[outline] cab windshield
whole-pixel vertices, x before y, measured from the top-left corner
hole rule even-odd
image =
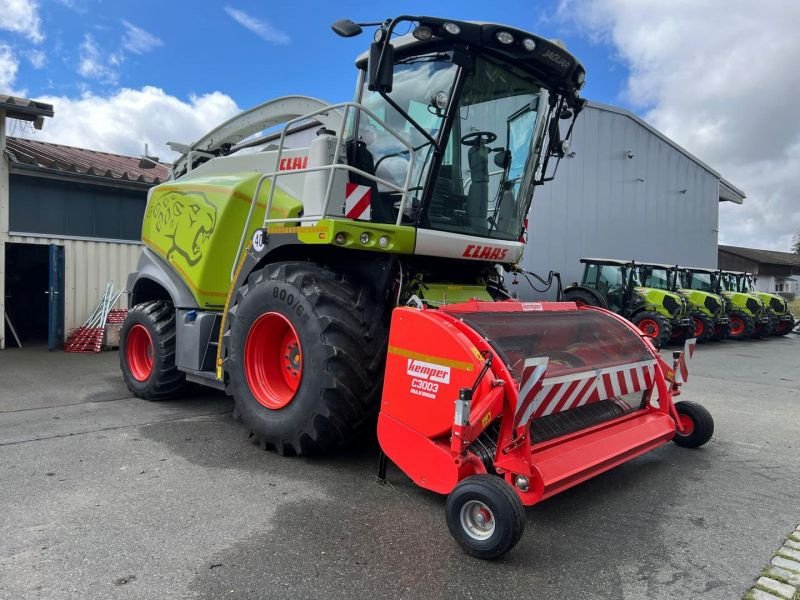
[[[407,222],[419,222],[425,228],[514,241],[521,235],[536,172],[537,145],[543,136],[537,134],[541,88],[533,77],[511,65],[478,55],[464,71],[457,104],[452,101],[454,86],[460,67],[453,63],[453,52],[439,52],[402,59],[395,64],[393,86],[389,96],[420,128],[378,94],[362,87],[361,102],[414,147],[415,155],[412,165],[407,148],[377,122],[363,113],[357,117],[357,136],[348,143],[348,163],[398,186],[402,186],[409,168],[411,172],[411,200],[407,201],[402,218]],[[373,188],[372,220],[392,222],[396,219],[401,195],[383,185],[355,177],[356,182]],[[429,179],[435,151],[434,144],[419,128],[438,141],[449,111],[452,123],[435,179]],[[430,180],[432,187],[425,213],[423,203]]]
[[[440,168],[435,181],[425,225],[430,228],[464,234],[516,241],[520,237],[536,170],[536,137],[540,87],[532,77],[508,64],[503,64],[478,56],[472,70],[466,75]]]
[[[642,269],[643,281],[643,286],[646,287],[666,290],[670,290],[670,279],[667,269],[654,267],[653,268],[646,267]]]
[[[735,292],[739,292],[738,286],[737,279],[734,275],[726,274],[721,274],[721,288],[726,291]]]
[[[709,273],[689,272],[688,277],[689,283],[688,287],[691,289],[707,292],[714,292],[712,281],[712,275]]]
[[[372,111],[391,129],[414,147],[416,159],[410,164],[409,151],[399,140],[375,120],[364,113],[357,115],[357,139],[349,142],[348,163],[398,186],[404,185],[408,169],[412,169],[411,184],[411,199],[406,205],[403,218],[407,222],[415,219],[422,201],[422,193],[433,156],[433,144],[400,112],[392,106],[377,92],[369,91],[364,82],[360,102]],[[451,60],[451,53],[434,53],[407,58],[395,64],[393,86],[390,98],[424,130],[433,138],[437,139],[445,120],[445,111],[436,105],[436,100],[447,102],[451,94],[458,68]],[[375,183],[367,178],[354,177],[355,182],[371,187],[374,195],[371,204],[371,220],[384,222],[395,222],[401,199],[400,194],[384,185]]]

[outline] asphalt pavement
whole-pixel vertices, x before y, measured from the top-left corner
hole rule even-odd
[[[740,599],[800,518],[800,335],[779,339],[699,346],[683,397],[701,402],[715,415],[716,433],[709,445],[694,451],[669,444],[527,510],[528,526],[521,543],[501,561],[483,562],[463,555],[450,537],[444,519],[444,498],[415,487],[395,468],[389,468],[389,486],[376,483],[377,450],[373,439],[334,457],[310,459],[283,458],[254,446],[231,416],[232,400],[196,387],[181,399],[154,403],[132,398],[120,378],[116,354],[76,355],[33,349],[0,351],[0,598],[7,599],[336,598],[518,598]]]

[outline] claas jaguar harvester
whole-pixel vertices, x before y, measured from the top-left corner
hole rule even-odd
[[[535,186],[548,180],[548,161],[564,154],[571,124],[582,107],[583,66],[561,45],[508,26],[403,15],[377,24],[336,23],[333,30],[346,37],[358,35],[367,24],[377,28],[368,52],[359,58],[356,100],[332,106],[300,95],[273,100],[230,120],[191,145],[172,144],[182,155],[173,165],[171,180],[150,190],[142,231],[145,250],[128,283],[131,307],[121,333],[121,367],[130,390],[143,398],[160,399],[175,395],[186,380],[223,389],[235,399],[235,414],[261,445],[284,454],[326,453],[369,433],[375,422],[382,451],[421,487],[447,494],[448,527],[467,552],[485,558],[500,556],[518,542],[525,523],[522,509],[670,440],[696,447],[710,439],[714,424],[706,411],[692,402],[671,402],[686,374],[686,353],[678,353],[672,366],[664,364],[648,339],[612,312],[569,304],[512,301],[501,276],[513,270],[523,251],[527,216]],[[313,122],[315,136],[301,148],[286,133]],[[267,145],[248,138],[282,123],[277,144]]]

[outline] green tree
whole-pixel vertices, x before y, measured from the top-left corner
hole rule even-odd
[[[794,235],[792,245],[792,252],[796,254],[800,254],[800,232],[799,232]]]

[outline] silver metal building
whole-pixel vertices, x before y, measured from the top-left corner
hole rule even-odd
[[[560,271],[565,286],[581,277],[580,257],[601,257],[715,267],[717,259],[719,202],[727,201],[741,204],[746,195],[718,173],[630,111],[590,101],[576,122],[569,154],[561,162],[555,179],[536,190],[530,216],[529,242],[523,258],[524,268],[542,274],[551,270]],[[517,285],[520,296],[531,295],[527,285]]]

